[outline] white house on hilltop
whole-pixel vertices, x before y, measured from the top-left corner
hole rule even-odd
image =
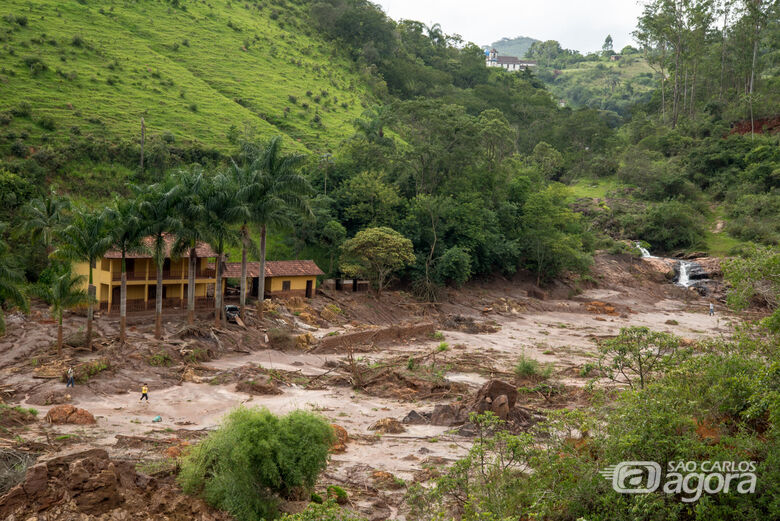
[[[512,56],[500,56],[497,50],[494,48],[488,51],[485,51],[487,67],[501,67],[508,71],[516,71],[528,69],[537,65],[536,61],[532,60],[522,59]]]

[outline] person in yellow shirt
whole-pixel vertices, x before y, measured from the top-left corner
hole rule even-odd
[[[148,388],[146,383],[145,382],[142,386],[142,393],[141,397],[139,401],[146,399],[148,403]]]

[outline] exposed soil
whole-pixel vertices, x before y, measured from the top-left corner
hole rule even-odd
[[[45,501],[26,496],[13,496],[18,520],[42,511],[54,519],[73,519],[77,512],[89,519],[162,519],[222,519],[198,501],[178,493],[170,472],[178,456],[219,424],[223,416],[237,405],[262,406],[277,414],[302,409],[318,412],[335,425],[340,439],[316,488],[324,495],[329,484],[347,489],[350,507],[376,520],[403,516],[404,482],[426,482],[466,452],[474,435],[467,422],[468,412],[490,410],[505,418],[513,430],[521,431],[543,419],[550,409],[584,407],[590,400],[589,384],[597,376],[598,342],[617,335],[621,327],[640,325],[682,336],[691,345],[704,338],[730,334],[732,319],[718,303],[716,317],[708,316],[709,301],[668,282],[669,265],[630,257],[598,255],[589,281],[575,278],[537,289],[528,277],[474,282],[459,290],[447,290],[439,304],[419,303],[403,292],[388,292],[379,300],[368,294],[326,292],[311,300],[266,301],[264,321],[250,308],[246,328],[231,323],[216,329],[206,315],[194,326],[182,327],[184,316],[166,316],[164,340],[154,340],[151,315],[132,316],[127,346],[118,346],[116,317],[99,316],[93,349],[66,347],[61,358],[55,354],[56,329],[40,306],[28,316],[8,316],[8,334],[0,340],[0,370],[7,402],[38,408],[40,418],[62,406],[87,410],[97,420],[94,425],[51,424],[41,420],[0,430],[0,445],[45,459],[75,452],[98,450],[68,461],[67,465],[95,470],[87,480],[102,475],[99,489],[110,491],[98,512],[91,500],[79,503],[77,489],[59,496],[43,491]],[[64,464],[51,464],[33,476],[49,490],[62,478]],[[539,372],[518,378],[513,370],[521,357],[539,362]],[[82,316],[66,316],[66,336],[84,328]],[[77,371],[77,387],[66,389],[63,374],[71,364]],[[139,401],[141,384],[149,386],[149,401]],[[159,466],[167,471],[152,479],[146,475]],[[595,386],[614,385],[600,380]]]

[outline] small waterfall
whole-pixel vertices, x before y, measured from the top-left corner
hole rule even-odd
[[[655,258],[647,249],[641,246],[641,243],[637,242],[636,241],[635,245],[640,251],[643,258]]]
[[[687,288],[691,286],[692,284],[689,277],[689,269],[692,263],[688,261],[680,261],[679,266],[679,275],[676,284],[682,287]]]

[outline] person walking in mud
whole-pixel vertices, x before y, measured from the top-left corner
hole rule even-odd
[[[74,371],[72,366],[69,366],[67,373],[67,381],[66,388],[71,387],[75,387]]]
[[[143,401],[145,398],[148,403],[149,398],[148,397],[148,388],[146,383],[145,382],[142,386],[142,392],[141,397],[139,401]]]
[[[714,306],[712,302],[710,302],[709,307],[709,316],[714,316]]]

